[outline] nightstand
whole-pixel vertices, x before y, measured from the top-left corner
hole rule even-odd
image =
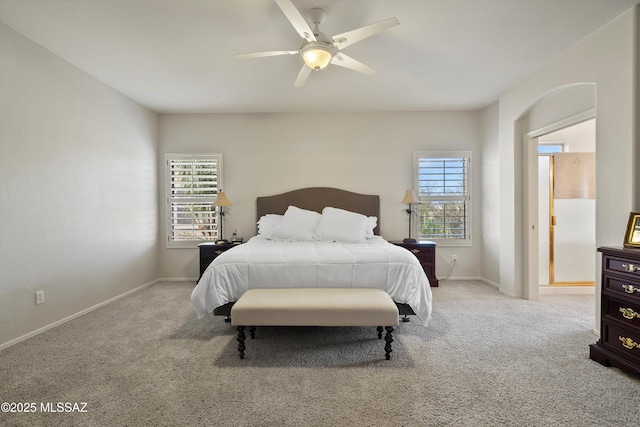
[[[206,242],[198,245],[199,249],[199,257],[200,274],[198,280],[201,278],[205,270],[216,257],[226,251],[238,245],[233,243],[219,244],[214,243],[216,242]]]
[[[429,280],[431,287],[438,287],[438,280],[435,273],[436,267],[436,243],[428,241],[422,241],[414,243],[394,242],[389,242],[395,245],[403,247],[413,253],[419,261],[423,269]]]

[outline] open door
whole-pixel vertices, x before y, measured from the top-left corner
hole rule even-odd
[[[539,269],[540,285],[562,286],[594,285],[596,272],[595,227],[595,151],[595,119],[545,135],[539,138]],[[588,150],[593,147],[592,151],[574,151],[577,150]]]

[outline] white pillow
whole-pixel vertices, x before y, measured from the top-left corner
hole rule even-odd
[[[316,231],[316,240],[332,241],[346,243],[361,243],[365,241],[370,222],[369,218],[364,215],[340,209],[329,207],[323,209],[321,220]]]
[[[258,227],[258,235],[262,236],[268,239],[271,239],[275,228],[281,221],[284,215],[272,214],[268,214],[261,217],[257,223]]]
[[[315,231],[322,216],[318,213],[313,211],[301,209],[294,206],[289,206],[282,219],[273,231],[272,236],[273,239],[289,241],[309,241],[313,240]]]
[[[371,216],[369,217],[368,218],[367,225],[365,228],[365,237],[367,238],[371,238],[375,237],[374,230],[376,228],[377,224],[377,217],[375,216]]]

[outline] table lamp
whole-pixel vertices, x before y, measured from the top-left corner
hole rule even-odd
[[[411,223],[413,211],[412,204],[419,202],[416,197],[413,190],[406,190],[405,195],[401,203],[405,203],[409,205],[409,208],[405,210],[409,217],[409,232],[408,237],[403,240],[404,243],[416,243],[416,239],[411,238]]]
[[[232,205],[228,199],[223,191],[219,191],[216,198],[214,205],[219,208],[220,221],[220,228],[219,226],[220,231],[219,240],[224,240],[223,231],[223,221],[225,213],[223,207]]]

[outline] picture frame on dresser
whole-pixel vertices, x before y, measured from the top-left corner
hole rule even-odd
[[[624,247],[633,248],[640,248],[640,212],[630,212],[625,234],[623,245]]]

